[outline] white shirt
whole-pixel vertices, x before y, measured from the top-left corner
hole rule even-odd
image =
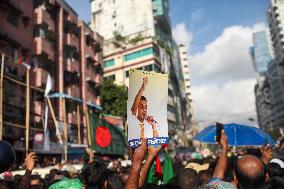
[[[128,119],[128,138],[129,140],[134,139],[140,139],[141,133],[141,125],[140,127],[141,122],[139,121],[135,115],[131,115]],[[144,137],[149,138],[153,138],[153,131],[152,127],[148,122],[144,120],[143,125],[144,123]],[[157,125],[156,129],[157,128],[159,136],[160,137],[162,136],[161,129],[160,131],[159,126],[156,122],[155,124]]]

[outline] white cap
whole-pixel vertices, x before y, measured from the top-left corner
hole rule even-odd
[[[270,160],[270,163],[274,163],[278,164],[281,168],[284,168],[284,162],[281,160],[276,158],[272,158],[274,159]]]

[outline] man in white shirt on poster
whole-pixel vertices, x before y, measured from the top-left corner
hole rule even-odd
[[[132,115],[136,117],[135,120],[137,120],[137,126],[138,124],[141,130],[140,134],[140,138],[145,138],[145,137],[149,138],[151,136],[155,137],[159,137],[159,134],[162,134],[158,132],[158,125],[156,121],[154,120],[153,116],[148,116],[147,113],[148,104],[147,106],[147,100],[145,96],[143,96],[143,92],[145,91],[145,88],[148,83],[148,77],[144,77],[143,80],[142,86],[140,88],[134,99],[131,110]],[[150,127],[152,129],[147,129]]]

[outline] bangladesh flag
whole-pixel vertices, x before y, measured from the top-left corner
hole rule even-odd
[[[22,56],[18,56],[18,52],[16,50],[14,56],[14,61],[12,61],[16,64],[23,64],[23,57]]]
[[[147,181],[148,184],[159,184],[159,181],[162,181],[162,184],[165,185],[170,184],[174,181],[175,177],[172,160],[168,153],[168,152],[163,149],[163,150],[160,151],[158,156],[156,157],[156,161],[153,161],[153,162],[148,172]]]
[[[91,112],[89,117],[90,121],[91,139],[91,148],[97,153],[109,155],[125,155],[127,152],[127,143],[126,138],[122,129],[117,126],[112,125],[107,122],[103,119],[101,119],[96,116],[92,113]]]

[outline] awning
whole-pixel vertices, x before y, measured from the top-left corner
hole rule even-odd
[[[74,97],[73,97],[70,95],[63,93],[55,93],[51,95],[49,95],[49,98],[63,98],[71,100],[79,103],[83,103],[84,101],[81,99]],[[95,108],[101,111],[102,110],[101,106],[91,103],[87,101],[86,104],[91,107]]]

